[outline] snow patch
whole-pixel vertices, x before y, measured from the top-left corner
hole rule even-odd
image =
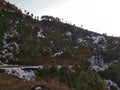
[[[23,70],[19,68],[7,68],[6,67],[5,72],[9,74],[18,76],[20,78],[24,79],[28,81],[34,80],[35,78],[35,74],[32,70],[28,71]]]
[[[57,66],[57,70],[59,70],[63,67],[60,65],[59,65]]]
[[[90,61],[91,64],[103,64],[104,62],[104,61],[101,55],[94,55],[92,56],[87,60]]]
[[[99,41],[104,40],[105,40],[105,37],[103,36],[92,36],[93,42],[95,44],[97,44]]]
[[[106,71],[104,70],[108,69],[108,65],[103,65],[101,66],[92,66],[92,69],[98,72],[101,71]]]
[[[104,80],[109,87],[112,86],[116,88],[116,90],[120,90],[120,89],[117,84],[109,79],[108,80]]]
[[[80,43],[83,41],[80,37],[78,40],[79,44]]]
[[[70,32],[66,32],[65,35],[71,37],[72,33]]]
[[[63,54],[63,51],[59,51],[61,52],[58,52],[51,56],[52,57],[61,56],[59,55]]]
[[[17,37],[18,37],[19,34],[18,33],[16,30],[11,29],[10,31],[7,31],[7,33],[4,33],[2,42],[3,44],[1,52],[0,58],[4,59],[7,63],[9,59],[10,60],[16,59],[12,56],[16,56],[13,54],[18,54],[19,52],[19,46],[15,41],[11,41],[9,40]]]
[[[45,38],[45,35],[44,37],[43,32],[44,31],[40,30],[37,35],[38,38]]]

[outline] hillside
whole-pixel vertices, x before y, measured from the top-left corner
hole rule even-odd
[[[21,66],[17,67],[11,68],[13,66],[10,66],[11,70],[10,68],[9,70],[9,65],[31,65],[37,66],[35,65],[42,65],[46,68],[42,70],[40,68],[36,70],[32,69],[34,70],[25,69],[25,73],[34,72],[36,75],[36,71],[38,76],[38,77],[43,79],[44,78],[49,77],[50,78],[54,76],[53,80],[57,78],[60,79],[60,82],[65,83],[67,89],[68,88],[67,86],[73,87],[75,90],[79,90],[80,88],[83,90],[87,90],[89,87],[89,90],[105,90],[105,83],[103,79],[110,79],[105,76],[106,73],[101,74],[100,73],[101,77],[91,68],[94,66],[100,65],[100,67],[105,66],[105,63],[109,63],[108,64],[116,62],[118,63],[120,60],[120,38],[116,37],[108,36],[105,34],[101,34],[90,31],[61,21],[58,17],[49,16],[45,15],[40,18],[42,19],[39,19],[39,17],[34,16],[28,12],[24,13],[14,5],[7,2],[3,0],[0,0],[0,66],[1,68],[0,73],[3,67],[4,68],[8,68],[3,72],[13,73],[11,74],[16,75],[16,71],[18,75],[19,73],[18,71],[24,72],[24,69],[21,70]],[[69,71],[67,66],[73,66],[75,67],[73,71],[71,72],[67,72]],[[64,66],[62,67],[64,68],[59,71],[55,69],[53,68],[59,66],[58,65]],[[53,66],[53,67],[52,71],[49,72],[49,66]],[[107,65],[103,71],[109,67]],[[73,79],[78,77],[78,81]],[[116,80],[113,79],[114,83]],[[75,70],[75,73],[72,72]],[[102,71],[103,70],[98,70],[98,71]],[[43,72],[42,74],[41,76],[41,72]],[[22,77],[21,75],[18,76]],[[84,83],[81,85],[79,84]],[[46,69],[47,66],[48,69]],[[65,69],[66,71],[63,70]],[[60,76],[63,75],[62,77]],[[93,87],[96,86],[95,88]]]
[[[91,50],[91,58],[89,59],[92,63],[99,64],[105,62],[110,62],[114,60],[119,60],[120,56],[120,49],[119,51],[120,43],[120,39],[116,37],[111,37],[103,34],[103,35],[86,30],[67,23],[61,22],[59,18],[57,18],[50,16],[43,16],[42,15],[41,20],[35,19],[33,19],[31,15],[27,14],[22,14],[22,12],[15,6],[10,6],[7,2],[5,5],[1,3],[2,8],[1,9],[1,15],[0,19],[2,23],[0,25],[1,33],[0,38],[1,44],[0,42],[1,50],[1,58],[3,62],[9,61],[9,62],[14,60],[14,61],[18,60],[22,63],[23,58],[30,61],[34,59],[34,60],[38,61],[43,58],[48,59],[53,59],[57,54],[61,54],[56,58],[54,59],[61,58],[69,58],[74,57],[78,50],[82,47],[88,47],[87,48]],[[87,57],[87,52],[86,55]]]

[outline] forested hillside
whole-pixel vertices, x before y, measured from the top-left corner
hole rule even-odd
[[[37,69],[30,70],[30,68],[26,70],[24,71],[29,71],[32,72],[32,76],[36,75],[37,79],[42,79],[43,81],[47,78],[48,79],[56,80],[57,77],[59,83],[63,83],[67,86],[64,87],[70,88],[76,90],[106,90],[107,86],[107,84],[104,79],[111,79],[115,82],[119,84],[118,86],[120,86],[120,84],[118,80],[108,76],[107,75],[108,73],[112,75],[110,71],[114,69],[118,70],[120,60],[120,38],[116,37],[108,36],[105,34],[101,34],[90,31],[85,29],[81,27],[78,27],[62,21],[60,18],[46,15],[44,15],[40,18],[29,12],[28,13],[25,9],[25,13],[24,13],[14,5],[7,2],[3,0],[0,0],[0,67],[3,69],[0,69],[0,76],[3,76],[3,72],[6,72],[11,73],[18,76],[23,78],[26,79],[26,77],[22,77],[21,75],[17,75],[20,70],[23,74],[24,70],[25,69],[8,69],[7,67],[6,71],[3,70],[8,65],[23,65],[28,66],[32,65],[36,66],[37,65],[41,65],[46,68],[42,69]],[[108,69],[111,63],[117,63],[118,65],[118,66],[112,69]],[[60,65],[61,66],[60,70],[57,69],[58,65]],[[103,72],[98,74],[96,71],[105,71]],[[53,89],[52,87],[52,90],[63,90],[61,89]],[[4,86],[4,85],[0,87],[4,90]],[[72,69],[68,69],[71,65]],[[49,87],[48,83],[46,85]],[[107,73],[106,71],[105,69],[107,69]],[[100,67],[98,68],[95,67]],[[51,90],[51,86],[50,89]]]

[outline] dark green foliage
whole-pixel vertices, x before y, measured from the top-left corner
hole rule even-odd
[[[86,59],[82,60],[78,60],[80,61],[76,64],[72,70],[68,69],[68,66],[64,66],[60,69],[58,70],[53,67],[54,68],[48,68],[40,69],[37,74],[38,77],[48,78],[49,77],[57,77],[61,83],[62,82],[63,82],[68,85],[72,87],[76,90],[106,90],[106,86],[104,82],[97,73],[92,70],[91,69],[90,65]],[[86,63],[83,63],[84,62]]]
[[[106,87],[104,82],[96,72],[94,72],[91,68],[91,66],[90,61],[89,63],[87,59],[85,55],[84,57],[83,54],[87,52],[86,56],[87,55],[90,56],[91,54],[91,53],[88,48],[84,47],[80,47],[81,52],[77,51],[79,52],[76,52],[76,57],[73,58],[77,60],[74,61],[77,61],[73,64],[74,66],[74,67],[70,69],[66,64],[66,66],[62,66],[62,68],[58,70],[56,69],[54,68],[56,67],[50,68],[48,68],[40,69],[37,74],[40,77],[44,77],[46,78],[50,76],[50,77],[53,76],[58,78],[60,82],[63,82],[68,85],[72,87],[74,87],[75,90],[106,90]]]
[[[89,65],[88,63],[88,65],[84,63],[81,63],[83,62],[81,59],[76,65],[74,68],[75,72],[71,72],[67,71],[64,69],[61,70],[59,75],[61,75],[60,80],[71,86],[75,88],[75,90],[106,90],[105,88],[105,84],[104,82],[96,72],[92,71]],[[88,62],[88,61],[84,59],[84,61],[84,62]]]
[[[119,57],[120,53],[120,49],[118,48],[114,51],[112,50],[107,52],[104,54],[104,58],[106,63],[111,62],[113,60],[119,60],[120,56]]]
[[[37,70],[36,76],[37,75],[39,77],[48,78],[46,77],[51,77],[52,78],[56,76],[57,74],[57,68],[55,67],[45,67],[47,68]]]
[[[119,88],[120,86],[120,64],[115,64],[113,65],[108,69],[103,72],[99,72],[100,76],[104,79],[109,79],[118,84]]]
[[[0,69],[0,73],[4,73],[6,71],[4,69]]]
[[[9,19],[4,17],[5,16],[0,16],[0,48],[2,44],[2,41],[4,33],[5,32],[9,29],[10,26]]]

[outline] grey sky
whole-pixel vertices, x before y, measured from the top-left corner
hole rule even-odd
[[[43,15],[51,15],[56,17],[63,18],[65,22],[66,21],[70,22],[73,24],[77,24],[75,25],[79,26],[83,25],[83,28],[96,32],[101,33],[106,33],[109,35],[120,36],[120,0],[7,0],[12,3],[13,3],[24,11],[25,10],[29,11],[35,15],[35,16],[39,16],[41,17]]]
[[[8,1],[16,5],[17,6],[22,9],[22,11],[26,10],[32,12],[30,13],[34,13],[35,15],[42,16],[40,15],[43,11],[44,13],[47,9],[47,11],[52,8],[54,8],[54,7],[63,3],[69,0],[5,0]]]

